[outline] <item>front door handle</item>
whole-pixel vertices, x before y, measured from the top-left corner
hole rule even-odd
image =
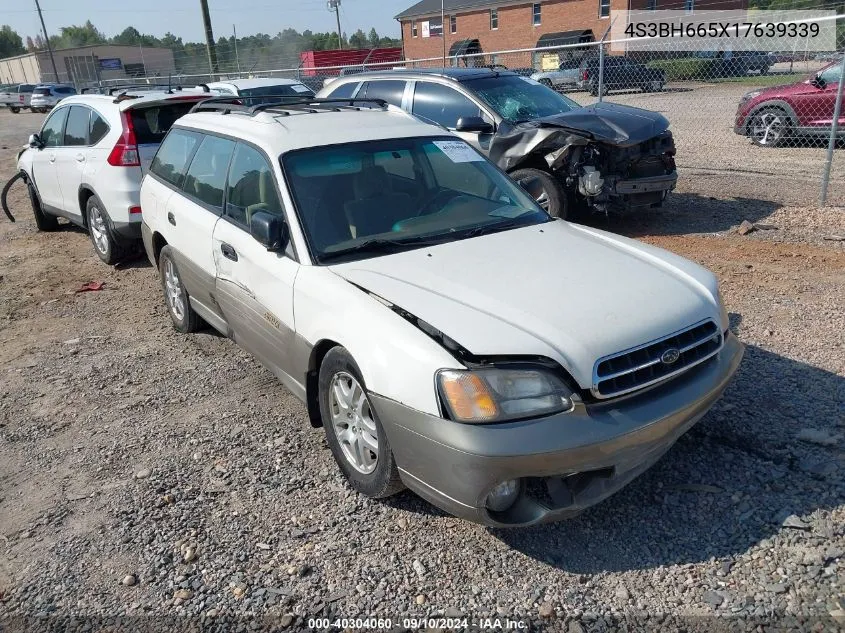
[[[233,261],[238,261],[238,256],[234,248],[230,245],[226,243],[221,243],[221,251],[224,256],[225,257]]]
[[[54,163],[56,159],[56,155],[51,153],[49,156],[49,161],[52,163]]]
[[[76,157],[75,156],[77,162],[84,162],[85,160],[85,156],[82,154],[77,154]]]
[[[167,217],[169,223],[175,227],[176,223],[174,215],[172,212],[168,212]]]

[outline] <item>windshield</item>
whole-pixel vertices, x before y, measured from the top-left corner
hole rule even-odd
[[[527,77],[513,76],[484,77],[465,83],[470,89],[504,119],[512,123],[540,118],[568,112],[581,107],[574,101],[558,93]]]
[[[539,208],[528,194],[466,143],[453,137],[378,140],[294,151],[283,156],[283,165],[312,254],[318,263],[355,259],[472,237],[476,235],[549,221],[549,216]]]
[[[302,84],[282,84],[246,89],[239,89],[239,96],[252,97],[244,100],[246,105],[251,106],[263,103],[280,103],[285,101],[287,96],[300,98],[305,97],[310,97],[314,95],[312,91]],[[280,98],[266,98],[271,96]]]

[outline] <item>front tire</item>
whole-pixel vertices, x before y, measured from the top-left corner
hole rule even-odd
[[[318,383],[320,412],[328,444],[341,471],[353,489],[369,498],[386,498],[405,488],[401,481],[392,451],[386,435],[375,411],[371,405],[366,385],[354,360],[344,347],[335,347],[326,354],[320,367]]]
[[[749,136],[754,144],[763,147],[776,147],[781,146],[789,135],[791,124],[789,116],[782,110],[778,108],[766,108],[754,114],[748,127]]]
[[[537,178],[542,185],[543,193],[536,200],[538,204],[552,216],[561,219],[566,219],[568,214],[568,204],[566,194],[558,180],[548,172],[533,168],[524,168],[516,170],[510,174],[511,178],[516,181],[529,178]]]
[[[38,193],[32,183],[28,181],[27,186],[36,225],[39,231],[48,232],[56,231],[59,225],[56,217],[45,213],[42,207]]]
[[[125,249],[123,244],[115,234],[113,228],[112,223],[103,205],[96,195],[91,195],[86,202],[86,223],[91,240],[97,255],[106,264],[113,265],[119,262],[125,255]]]
[[[182,282],[171,246],[164,246],[159,257],[159,269],[166,306],[174,327],[178,331],[182,333],[191,333],[199,330],[202,323],[201,319],[191,306],[189,296]]]
[[[10,109],[13,114],[19,114],[21,109],[20,107],[12,106],[10,106]]]

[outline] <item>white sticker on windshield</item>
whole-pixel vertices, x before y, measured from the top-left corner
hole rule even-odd
[[[305,85],[301,84],[292,84],[291,87],[295,92],[301,93],[308,92],[309,90]]]
[[[483,157],[470,146],[462,141],[434,141],[434,144],[455,163],[459,163],[483,161]]]

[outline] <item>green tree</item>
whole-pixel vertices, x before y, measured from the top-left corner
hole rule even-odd
[[[361,29],[359,29],[349,37],[349,44],[351,48],[360,49],[368,47],[368,41],[367,37]]]
[[[371,29],[368,35],[369,46],[372,48],[378,48],[380,44],[380,38],[375,28],[371,28]]]
[[[12,29],[9,25],[3,25],[0,29],[0,58],[8,57],[22,54],[26,52],[22,39],[19,34]]]
[[[88,20],[84,25],[80,26],[74,25],[60,28],[60,35],[50,37],[50,44],[56,49],[103,44],[107,42],[105,36]]]

